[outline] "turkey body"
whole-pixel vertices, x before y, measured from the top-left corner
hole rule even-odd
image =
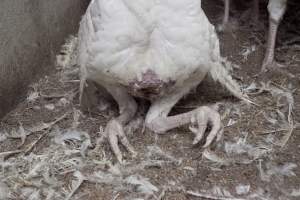
[[[120,113],[118,117],[109,121],[105,130],[111,147],[119,162],[122,163],[122,155],[117,142],[122,143],[134,156],[136,153],[126,137],[123,128],[130,121],[137,111],[137,104],[133,96],[145,98],[151,101],[151,105],[146,115],[145,126],[156,133],[164,133],[169,130],[189,123],[197,124],[189,129],[196,135],[193,144],[197,144],[203,137],[208,123],[212,124],[211,130],[206,140],[204,147],[208,147],[214,139],[220,139],[222,127],[220,116],[215,107],[203,106],[186,113],[170,116],[169,113],[174,105],[193,88],[197,86],[208,73],[226,87],[231,93],[239,98],[248,101],[241,92],[239,86],[231,77],[223,66],[219,50],[219,42],[213,25],[208,20],[202,9],[200,0],[92,0],[81,22],[78,37],[78,63],[81,68],[81,97],[84,92],[86,81],[92,81],[102,86],[111,94],[118,104]]]
[[[131,0],[112,0],[108,1],[100,0],[93,0],[90,5],[81,23],[81,28],[79,34],[79,63],[83,69],[83,76],[100,84],[118,84],[124,86],[134,95],[149,97],[142,91],[148,91],[151,95],[151,88],[156,87],[161,90],[152,93],[160,96],[164,93],[182,86],[192,79],[196,79],[202,81],[200,77],[206,74],[213,62],[219,61],[219,42],[213,26],[209,22],[202,9],[200,0],[141,0],[137,1]]]

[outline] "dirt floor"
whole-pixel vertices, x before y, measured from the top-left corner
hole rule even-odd
[[[34,200],[43,199],[80,199],[93,200],[154,199],[177,200],[206,199],[235,200],[250,199],[257,200],[300,199],[300,157],[299,110],[300,96],[299,92],[300,80],[300,15],[294,1],[290,1],[289,10],[280,28],[275,58],[286,67],[281,71],[274,71],[258,75],[264,54],[267,14],[265,8],[261,8],[260,28],[249,24],[249,19],[242,17],[248,5],[234,6],[231,11],[230,30],[224,33],[219,33],[222,53],[233,65],[232,72],[252,100],[260,106],[248,105],[235,99],[222,87],[208,78],[194,91],[174,108],[174,113],[184,112],[203,105],[219,102],[224,126],[224,139],[209,150],[203,150],[200,145],[192,147],[193,136],[187,127],[175,129],[164,135],[157,135],[148,130],[142,131],[140,120],[145,114],[145,102],[139,101],[141,109],[133,124],[137,127],[126,131],[130,141],[139,153],[137,157],[133,158],[123,150],[127,163],[122,166],[118,164],[110,149],[103,131],[108,120],[118,114],[117,106],[112,102],[107,109],[98,103],[87,113],[80,109],[78,99],[78,68],[74,65],[58,67],[55,73],[43,78],[37,83],[33,84],[26,100],[20,104],[3,119],[0,126],[0,199]],[[203,7],[212,23],[217,26],[222,20],[222,3],[218,1],[202,0]]]

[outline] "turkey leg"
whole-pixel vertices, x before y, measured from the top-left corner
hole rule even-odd
[[[108,85],[110,86],[105,86],[105,87],[110,94],[111,94],[118,104],[119,108],[120,115],[116,118],[109,121],[106,127],[105,131],[108,137],[109,142],[112,150],[115,155],[116,156],[119,163],[123,163],[123,159],[121,151],[118,145],[119,141],[134,157],[137,153],[135,151],[133,147],[129,142],[125,134],[123,126],[125,126],[134,116],[137,110],[137,105],[134,99],[127,93],[126,89],[125,89],[120,86],[114,86]]]
[[[194,145],[200,142],[203,137],[207,127],[208,122],[212,124],[212,128],[206,140],[204,147],[205,148],[209,146],[215,138],[220,139],[222,135],[222,128],[221,119],[219,113],[215,110],[207,106],[203,106],[186,113],[180,114],[173,116],[168,116],[168,115],[172,108],[189,90],[183,90],[175,92],[171,95],[166,96],[159,99],[154,102],[151,106],[147,114],[145,122],[147,128],[148,128],[156,133],[162,134],[171,129],[182,126],[189,123],[195,124],[197,125],[189,128],[195,135],[193,143]]]
[[[278,28],[286,9],[286,0],[269,0],[268,8],[269,16],[269,29],[267,45],[265,56],[263,61],[262,70],[263,71],[267,71],[265,70],[273,68],[277,66],[278,66],[274,59],[274,54],[276,39]]]

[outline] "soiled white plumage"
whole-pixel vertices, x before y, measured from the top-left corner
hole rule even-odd
[[[107,1],[101,0],[93,0],[90,5],[80,25],[86,28],[80,28],[79,38],[80,42],[79,64],[87,69],[87,77],[96,81],[117,81],[121,84],[127,84],[130,80],[141,78],[141,74],[150,68],[164,80],[171,79],[180,85],[186,79],[196,70],[200,70],[206,73],[213,63],[219,60],[219,43],[213,27],[209,22],[202,9],[200,0],[141,0],[137,1],[133,0],[111,0]]]
[[[219,50],[219,42],[213,26],[209,22],[202,9],[200,0],[92,0],[80,24],[79,37],[78,62],[81,67],[81,95],[84,89],[85,80],[93,81],[103,86],[113,97],[118,103],[120,114],[117,118],[109,121],[107,125],[106,130],[111,147],[119,162],[122,162],[122,155],[118,145],[118,141],[124,145],[129,152],[136,153],[124,134],[123,126],[127,124],[135,114],[137,109],[137,104],[132,96],[137,96],[151,100],[151,105],[146,115],[145,126],[157,133],[164,133],[170,129],[190,123],[197,123],[196,127],[191,127],[191,131],[196,135],[193,144],[198,143],[202,138],[206,129],[206,124],[211,123],[212,127],[204,147],[208,147],[215,138],[219,139],[221,135],[221,124],[220,115],[214,108],[203,106],[189,112],[172,116],[167,116],[174,105],[194,87],[198,85],[208,72],[236,96],[247,101],[241,92],[238,84],[229,75],[223,65]]]

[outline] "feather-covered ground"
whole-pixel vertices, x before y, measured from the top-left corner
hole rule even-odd
[[[126,153],[127,164],[123,167],[118,165],[111,152],[103,132],[106,122],[117,114],[117,106],[112,103],[107,109],[99,104],[90,112],[82,112],[78,104],[78,68],[74,65],[62,65],[68,61],[59,61],[60,65],[54,73],[33,84],[26,100],[2,120],[0,128],[0,199],[32,200],[47,199],[102,199],[106,200],[159,199],[181,200],[192,199],[254,199],[283,199],[300,199],[300,160],[299,111],[300,96],[299,92],[300,82],[300,29],[299,12],[290,10],[280,28],[276,53],[277,59],[286,66],[287,73],[274,72],[257,76],[263,56],[264,50],[266,28],[257,30],[240,20],[244,7],[232,9],[232,31],[220,34],[222,54],[234,63],[233,73],[250,97],[260,106],[250,106],[238,101],[232,97],[219,85],[208,79],[175,107],[174,113],[183,112],[204,104],[219,102],[224,124],[224,139],[210,150],[202,150],[201,146],[191,147],[192,136],[187,127],[174,130],[163,136],[154,134],[147,130],[143,132],[138,122],[145,115],[142,108],[135,120],[137,128],[127,131],[129,139],[139,153],[138,158],[132,158]],[[217,24],[221,22],[222,4],[209,4],[213,1],[205,0],[203,6],[212,23]],[[262,22],[267,25],[266,11],[262,9]]]

